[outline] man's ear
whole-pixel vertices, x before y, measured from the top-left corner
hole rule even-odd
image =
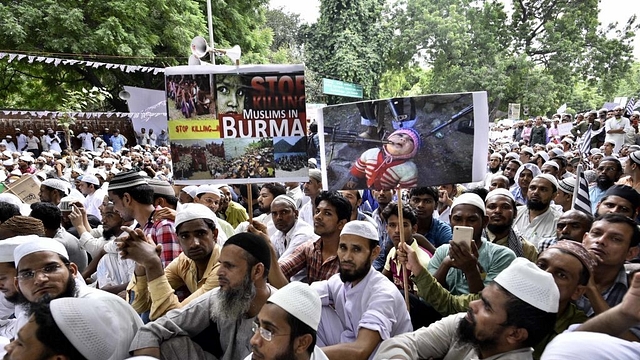
[[[640,252],[640,248],[636,245],[637,246],[631,246],[628,251],[626,260],[629,261],[630,261],[637,257],[639,252]]]
[[[526,329],[522,328],[516,328],[514,325],[507,330],[507,334],[506,339],[509,344],[518,344],[524,342],[528,337],[528,332]]]
[[[70,271],[74,277],[78,274],[78,268],[76,264],[72,262],[71,262],[69,266],[68,266]]]
[[[573,301],[577,301],[580,297],[581,298],[584,293],[586,292],[587,288],[587,286],[583,285],[578,285],[576,289],[572,295],[571,294],[571,298]]]
[[[306,353],[313,340],[313,338],[311,334],[305,334],[300,336],[299,336],[294,339],[293,347],[295,355],[296,354],[302,354]],[[313,352],[313,349],[311,349],[311,352]]]

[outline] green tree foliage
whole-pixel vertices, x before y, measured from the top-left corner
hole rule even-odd
[[[298,63],[302,62],[302,44],[299,32],[301,25],[300,15],[287,12],[281,7],[279,8],[266,10],[265,17],[266,18],[265,25],[273,34],[273,40],[270,47],[270,52],[275,55],[272,58],[274,63]]]
[[[317,23],[303,29],[303,36],[305,40],[305,58],[308,69],[315,73],[317,78],[333,78],[362,85],[365,98],[377,98],[379,91],[379,81],[385,67],[392,34],[384,9],[384,0],[322,0],[320,7],[321,15]],[[331,96],[326,99],[329,104],[353,100]],[[315,102],[319,99],[310,98]]]
[[[417,63],[430,67],[432,76],[427,89],[431,92],[445,92],[486,90],[490,93],[490,111],[505,110],[509,102],[521,103],[529,107],[531,113],[547,113],[573,98],[574,85],[581,81],[606,97],[613,96],[619,80],[629,71],[633,32],[636,28],[634,15],[621,30],[614,34],[612,25],[602,31],[598,29],[598,0],[562,0],[514,1],[514,11],[507,11],[500,0],[406,0],[397,4],[396,23],[398,27],[390,62],[400,66],[410,66]]]
[[[208,39],[206,21],[206,2],[194,0],[131,0],[89,1],[22,0],[18,1],[0,1],[0,49],[48,56],[124,64],[162,67],[186,64],[189,54],[189,45],[192,38],[199,34]],[[14,61],[10,64],[0,61],[0,103],[4,107],[58,110],[66,92],[93,87],[104,88],[115,95],[126,85],[163,89],[164,81],[162,74],[130,73],[102,68],[40,64]],[[212,0],[214,12],[213,20],[215,45],[222,49],[237,44],[243,49],[243,61],[264,62],[271,36],[270,32],[263,27],[266,0],[227,1],[223,0]],[[123,112],[127,107],[116,95],[109,100],[112,108]]]

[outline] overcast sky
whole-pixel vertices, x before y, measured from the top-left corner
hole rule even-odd
[[[634,0],[600,0],[600,22],[606,24],[617,21],[624,24],[631,14],[636,14],[640,16],[640,1]],[[284,7],[287,12],[300,14],[303,21],[311,23],[315,22],[319,16],[319,0],[270,0],[271,7]],[[634,52],[636,59],[640,59],[640,32],[637,32],[635,40],[635,50]],[[509,0],[502,0],[506,3]]]

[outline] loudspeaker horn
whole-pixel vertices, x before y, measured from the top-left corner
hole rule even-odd
[[[120,99],[127,101],[128,100],[131,98],[131,94],[127,91],[125,90],[121,90],[118,95]]]
[[[197,36],[192,40],[191,45],[191,51],[197,58],[201,58],[207,54],[207,52],[211,51],[211,49],[204,38],[200,36]]]

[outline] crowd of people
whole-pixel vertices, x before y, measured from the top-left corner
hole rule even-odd
[[[493,127],[487,157],[487,175],[481,182],[404,189],[398,199],[396,189],[324,191],[323,173],[309,160],[309,181],[253,185],[211,184],[192,186],[172,186],[172,158],[191,156],[208,165],[217,159],[205,149],[182,151],[175,156],[165,147],[148,144],[62,153],[45,151],[32,162],[34,154],[0,148],[7,185],[27,175],[40,179],[39,201],[28,205],[10,192],[0,193],[0,341],[4,341],[7,360],[60,356],[75,359],[161,358],[166,359],[570,359],[640,359],[640,275],[635,273],[639,260],[640,146],[631,141],[639,113],[630,120],[615,110],[599,122],[595,113],[557,116],[558,121],[572,122],[570,132],[554,134],[543,117],[508,127]],[[267,172],[259,159],[274,162],[259,147],[230,163],[214,164],[231,173]],[[583,207],[573,201],[579,167],[590,184],[588,194],[579,193]]]

